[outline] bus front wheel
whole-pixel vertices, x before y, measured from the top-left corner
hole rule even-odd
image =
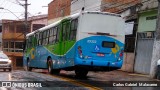
[[[76,76],[79,77],[86,77],[86,76],[88,73],[88,71],[86,70],[76,69],[75,72]]]

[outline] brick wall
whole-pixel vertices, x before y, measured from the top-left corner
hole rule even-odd
[[[101,7],[102,11],[110,12],[114,13],[118,13],[124,10],[129,7],[133,6],[140,2],[142,0],[102,0],[102,4]]]
[[[52,20],[56,18],[65,16],[70,15],[70,10],[71,0],[53,0],[48,6],[48,20]]]

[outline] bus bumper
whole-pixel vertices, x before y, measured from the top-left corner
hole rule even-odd
[[[110,69],[110,71],[113,70],[120,69],[122,67],[123,61],[122,60],[118,61],[113,61],[115,62],[111,61],[97,60],[92,60],[84,59],[76,58],[75,63],[76,66],[84,67],[88,68],[86,67],[90,68],[88,69],[93,68],[94,71],[94,68],[99,68],[106,69],[106,70]]]

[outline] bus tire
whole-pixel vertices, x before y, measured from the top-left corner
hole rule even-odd
[[[76,76],[79,77],[86,77],[88,73],[88,70],[86,70],[76,69],[75,72]]]
[[[29,67],[29,58],[27,61],[27,71],[32,71],[32,67]]]
[[[48,72],[51,74],[53,74],[53,70],[52,67],[53,63],[52,65],[52,60],[50,58],[47,62],[48,68]]]
[[[53,65],[51,58],[49,58],[48,62],[47,60],[48,68],[48,72],[51,74],[59,74],[60,73],[60,69],[52,69]]]

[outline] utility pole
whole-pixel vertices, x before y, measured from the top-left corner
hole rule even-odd
[[[28,30],[28,19],[27,21],[28,13],[28,5],[27,0],[25,0],[25,28],[24,35],[26,35],[26,34]],[[24,37],[25,37],[26,36],[24,36]]]
[[[154,39],[153,51],[152,56],[151,64],[150,75],[152,78],[156,78],[157,70],[157,62],[160,58],[160,0],[156,0],[158,1],[158,11],[157,20],[156,31],[156,35]]]

